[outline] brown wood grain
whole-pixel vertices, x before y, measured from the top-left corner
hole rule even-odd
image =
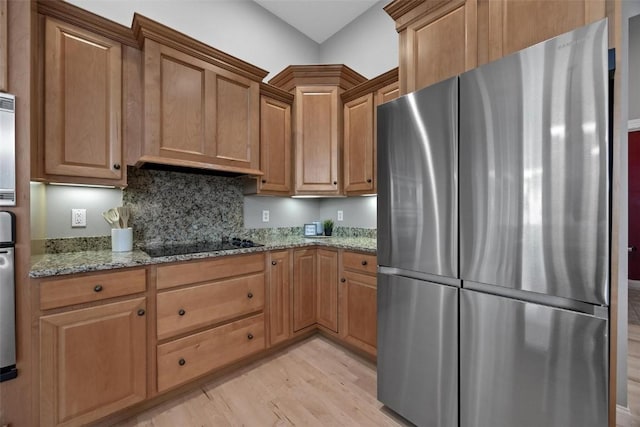
[[[40,309],[43,310],[96,301],[137,293],[144,292],[146,288],[146,271],[141,269],[82,275],[73,275],[58,279],[40,281]],[[100,290],[96,291],[98,285]]]
[[[265,274],[261,272],[256,274],[228,279],[217,282],[158,293],[157,298],[157,338],[161,340],[202,327],[210,325],[251,313],[263,310],[265,301]]]
[[[317,323],[336,333],[338,332],[338,252],[334,250],[322,249],[317,249],[317,307],[316,311],[317,315]]]
[[[41,392],[40,425],[44,426],[84,424],[146,399],[146,317],[139,315],[139,310],[145,310],[145,298],[131,300],[42,317],[40,321],[40,362]]]
[[[260,121],[260,168],[265,174],[258,181],[257,189],[259,194],[289,195],[291,191],[291,113],[292,105],[264,95],[261,98]]]
[[[7,5],[7,0],[0,0],[0,91],[5,92],[8,90],[8,28]]]
[[[316,324],[317,270],[317,266],[316,249],[299,249],[294,251],[293,278],[293,332],[297,332],[305,328]]]
[[[377,272],[377,259],[375,255],[358,253],[357,252],[345,251],[343,254],[343,262],[344,268],[358,272],[375,275]]]
[[[290,311],[291,305],[291,294],[290,289],[291,285],[290,274],[291,263],[290,258],[290,251],[286,250],[284,251],[272,251],[267,262],[267,267],[269,286],[267,309],[268,315],[268,346],[271,347],[290,338],[291,331],[291,315]]]
[[[341,338],[375,357],[376,354],[377,320],[377,300],[376,277],[372,275],[367,275],[354,272],[346,269],[341,275],[347,280],[341,285],[343,308],[341,312]]]
[[[374,94],[370,93],[344,104],[344,153],[343,158],[344,190],[347,195],[362,194],[374,194],[374,183],[376,176],[374,165]]]

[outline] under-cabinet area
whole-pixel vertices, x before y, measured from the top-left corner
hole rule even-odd
[[[150,264],[146,266],[32,279],[39,306],[33,320],[38,326],[39,371],[41,376],[39,418],[42,426],[81,425],[102,419],[111,420],[120,419],[135,412],[136,404],[184,391],[219,372],[227,372],[286,347],[318,332],[364,357],[375,360],[376,296],[375,274],[376,258],[374,254],[324,246],[309,246],[177,262]]]

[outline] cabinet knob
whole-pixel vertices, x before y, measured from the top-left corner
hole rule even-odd
[[[367,178],[367,183],[371,183],[372,181],[372,180],[370,177],[368,180]]]
[[[362,266],[366,266],[368,264],[366,260],[364,260],[361,262]]]
[[[178,362],[180,366],[184,366],[186,363],[186,362],[184,358],[180,358]]]
[[[145,311],[144,309],[140,309],[137,311],[137,315],[139,316],[143,316],[145,315]]]
[[[337,185],[337,181],[333,181],[333,185]]]
[[[184,316],[186,312],[184,309],[179,309],[178,313],[179,315],[180,316]]]
[[[346,278],[342,278],[339,280],[343,283],[346,282]]]
[[[251,340],[254,338],[253,334],[249,333],[247,336],[248,339]]]
[[[98,284],[98,285],[95,286],[94,289],[95,292],[101,292],[103,290],[103,286]]]
[[[271,261],[271,263],[273,266],[277,265],[277,261]]]
[[[247,295],[247,296],[249,299],[253,298],[253,295],[250,291]]]
[[[266,179],[262,179],[261,181],[263,184],[267,182],[267,180]]]
[[[115,170],[119,170],[121,169],[121,165],[117,163],[113,165],[113,167]]]

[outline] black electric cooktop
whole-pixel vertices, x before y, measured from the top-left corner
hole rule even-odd
[[[247,239],[231,238],[233,239],[224,239],[221,241],[210,241],[186,243],[165,244],[144,246],[141,249],[151,257],[159,257],[179,255],[207,252],[212,252],[264,246]]]

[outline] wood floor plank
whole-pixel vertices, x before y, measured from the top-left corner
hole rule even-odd
[[[380,426],[391,427],[411,425],[378,402],[376,398],[376,366],[320,336],[314,336],[283,351],[218,379],[177,399],[164,403],[118,425],[118,427],[229,426],[303,426],[307,427],[346,426]]]

